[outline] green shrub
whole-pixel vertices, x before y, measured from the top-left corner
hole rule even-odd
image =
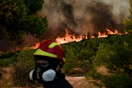
[[[90,47],[87,47],[85,48],[79,51],[81,52],[77,53],[77,56],[79,60],[90,60],[90,59],[94,54],[95,56],[95,54],[94,50],[89,48]]]
[[[132,80],[128,75],[120,73],[117,73],[111,76],[108,76],[104,77],[104,79],[102,81],[104,84],[106,88],[132,88]]]
[[[73,72],[75,68],[79,68],[85,71],[85,76],[87,77],[91,76],[93,79],[98,80],[102,83],[96,83],[99,87],[103,86],[102,82],[106,88],[129,88],[131,87],[130,83],[132,80],[131,76],[132,72],[132,67],[131,69],[132,64],[131,45],[131,40],[129,36],[127,35],[113,35],[106,38],[101,38],[85,40],[79,42],[75,42],[66,44],[63,45],[63,48],[66,54],[66,63],[64,67],[65,72],[71,72],[71,69],[74,74],[76,72]],[[99,66],[101,66],[103,65],[107,68],[108,74],[102,74],[98,72],[96,68]],[[105,75],[109,75],[112,74],[112,76],[107,76]],[[125,74],[120,74],[122,73],[124,73]],[[117,74],[118,72],[119,74]],[[120,83],[122,84],[119,84]]]
[[[66,63],[63,68],[64,72],[67,73],[71,71],[71,70],[77,66],[77,59],[73,51],[74,47],[73,49],[68,49],[66,55],[66,62],[64,63]]]
[[[11,65],[12,63],[16,62],[16,57],[14,56],[10,58],[0,59],[0,67],[6,67]]]
[[[16,56],[17,54],[17,52],[12,52],[8,53],[0,53],[0,59],[11,58],[12,56]],[[18,52],[19,52],[19,51],[18,50]]]
[[[34,50],[28,49],[27,50],[23,50],[18,54],[17,58],[18,62],[14,63],[13,66],[13,70],[11,74],[13,79],[12,79],[14,83],[15,86],[27,86],[25,85],[29,84],[29,71],[33,68],[34,64],[34,57],[33,56]]]
[[[89,72],[91,70],[92,66],[92,62],[89,60],[79,60],[77,64],[79,65],[77,65],[80,69],[81,67],[84,71]]]
[[[0,67],[5,67],[9,66],[13,63],[17,61],[16,59],[17,53],[18,52],[14,53],[4,53],[0,55]]]

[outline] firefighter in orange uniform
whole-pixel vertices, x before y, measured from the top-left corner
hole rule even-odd
[[[51,40],[46,40],[42,42],[39,47],[35,52],[33,55],[34,55],[35,59],[35,67],[29,74],[29,76],[30,80],[35,81],[35,80],[39,82],[39,83],[43,83],[43,87],[46,88],[73,88],[68,82],[65,78],[65,76],[62,72],[61,74],[61,69],[65,62],[65,55],[63,50],[60,45],[55,42]]]

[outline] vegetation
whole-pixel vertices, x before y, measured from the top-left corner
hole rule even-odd
[[[131,73],[132,75],[132,57],[129,46],[129,42],[131,38],[130,39],[129,35],[115,35],[105,38],[100,38],[83,40],[79,42],[74,42],[66,44],[63,44],[62,46],[66,54],[66,63],[63,68],[63,70],[67,75],[71,75],[75,70],[75,68],[79,68],[85,72],[81,75],[85,75],[87,77],[91,76],[92,77],[96,80],[100,80],[102,82],[98,84],[101,88],[101,86],[105,86],[107,88],[131,88],[132,86],[131,81],[132,83]],[[24,86],[29,84],[28,75],[29,71],[33,68],[34,64],[34,59],[32,55],[35,50],[26,49],[16,53],[12,54],[2,54],[0,58],[2,58],[1,61],[3,60],[3,64],[5,60],[5,65],[2,65],[0,66],[12,66],[14,70],[13,70],[12,74],[11,74],[13,78],[13,82],[19,86]],[[111,75],[105,75],[97,71],[97,67],[101,67],[99,66],[104,66],[107,68],[108,72]],[[24,80],[23,82],[21,81]],[[7,63],[6,61],[7,59]]]
[[[26,48],[28,49],[24,50],[14,53],[10,53],[2,54],[0,57],[1,58],[3,59],[0,59],[0,76],[1,76],[0,78],[2,78],[2,74],[3,72],[2,68],[5,67],[10,67],[10,70],[12,67],[12,71],[10,73],[12,78],[10,80],[14,81],[13,82],[13,84],[11,85],[18,86],[25,86],[30,84],[29,78],[28,75],[30,71],[34,66],[34,59],[33,54],[35,50],[34,49],[30,49]],[[8,86],[7,84],[6,86]]]
[[[84,40],[80,42],[76,43],[71,43],[64,45],[62,45],[66,53],[66,63],[68,63],[68,66],[64,67],[65,70],[67,68],[69,72],[75,68],[80,68],[84,70],[85,72],[86,77],[91,76],[95,79],[98,80],[99,80],[104,84],[99,84],[97,85],[104,86],[107,88],[125,88],[127,85],[127,88],[128,88],[132,87],[131,81],[132,81],[131,75],[132,73],[132,67],[131,69],[132,63],[132,56],[130,50],[128,41],[131,39],[129,35],[121,35],[123,36],[118,35],[114,35],[107,38],[94,39]],[[102,73],[98,72],[96,68],[101,66],[105,66],[108,70],[108,73],[112,75],[103,75]],[[111,79],[112,81],[114,83],[111,83]],[[121,84],[119,86],[119,83],[123,83]],[[75,59],[76,57],[76,61]],[[72,60],[72,64],[71,62]]]
[[[6,53],[0,54],[0,67],[8,67],[9,66],[13,63],[17,61],[16,57],[17,55],[16,51],[15,53],[11,52],[12,53]]]
[[[123,22],[126,28],[124,32],[128,32],[128,34],[120,35],[113,35],[106,38],[98,38],[90,39],[90,37],[87,38],[89,39],[85,39],[85,35],[83,40],[79,42],[72,42],[67,44],[63,44],[62,46],[65,52],[66,56],[66,63],[63,68],[64,72],[69,75],[77,68],[81,69],[85,73],[81,74],[87,77],[91,76],[93,79],[98,80],[101,82],[99,83],[95,83],[100,87],[104,86],[107,88],[132,88],[132,35],[132,20],[129,16]],[[0,27],[2,35],[0,35],[0,38],[5,38],[14,39],[14,34],[16,39],[21,35],[24,33],[30,32],[31,34],[35,34],[38,36],[42,34],[45,29],[47,25],[47,21],[46,18],[42,18],[36,15],[35,16],[36,11],[41,9],[42,7],[40,6],[36,7],[39,2],[42,4],[44,0],[38,0],[38,2],[34,3],[36,1],[32,0],[29,4],[29,0],[2,0],[4,1],[0,1],[0,13]],[[21,86],[25,86],[29,84],[28,75],[30,70],[33,68],[34,64],[34,58],[32,55],[35,50],[29,49],[25,49],[27,50],[21,50],[20,52],[10,53],[6,53],[0,54],[0,80],[1,79],[3,75],[2,74],[3,70],[1,70],[1,68],[8,66],[12,67],[13,69],[11,75],[14,85]],[[106,74],[99,72],[97,68],[101,66],[104,66],[107,70],[107,74]],[[130,17],[132,14],[132,0],[130,0],[130,7],[131,5],[130,11],[131,13]],[[38,28],[42,29],[39,31],[37,31],[37,27]],[[35,6],[31,8],[33,4]],[[31,26],[35,24],[35,27]],[[90,36],[90,33],[88,33],[88,36]],[[96,33],[94,36],[98,36]],[[33,9],[33,11],[30,10]],[[17,36],[16,34],[17,31]]]
[[[33,69],[34,65],[34,59],[33,54],[35,50],[27,49],[26,50],[22,50],[19,54],[18,52],[17,58],[16,56],[17,62],[15,63],[13,63],[12,68],[13,66],[13,71],[11,72],[12,78],[12,80],[15,86],[24,86],[28,85],[30,81],[29,80],[29,75],[28,75],[31,69]]]
[[[0,3],[0,39],[4,39],[8,40],[12,42],[16,42],[17,43],[22,41],[21,38],[22,35],[25,34],[29,33],[34,35],[34,36],[38,37],[44,33],[48,24],[47,19],[41,17],[36,14],[37,11],[42,9],[42,6],[44,2],[44,0],[1,0]]]

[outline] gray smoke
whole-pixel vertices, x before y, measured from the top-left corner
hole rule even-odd
[[[36,43],[40,42],[40,40],[29,33],[22,36],[22,42],[21,46],[18,47],[20,48],[24,47],[28,45],[29,46],[35,46],[36,44]]]
[[[6,40],[0,40],[0,53],[2,52],[6,52],[9,51],[7,52],[15,51],[15,47],[14,47]]]
[[[105,32],[106,30],[106,28],[108,28],[112,30],[114,30],[116,27],[116,22],[113,18],[112,10],[112,6],[109,6],[101,2],[94,2],[93,4],[89,5],[88,5],[86,10],[88,11],[85,11],[89,14],[91,14],[90,24],[91,23],[92,24],[94,31],[96,31]]]
[[[129,14],[129,0],[45,0],[42,11],[39,12],[39,15],[44,17],[46,16],[49,22],[48,28],[47,31],[44,36],[46,38],[54,39],[55,38],[58,36],[62,36],[61,37],[65,35],[65,30],[66,28],[71,31],[71,33],[75,34],[76,35],[85,34],[88,32],[92,33],[96,33],[99,31],[103,33],[104,32],[106,32],[106,28],[108,28],[111,30],[119,29],[120,32],[123,29],[119,28],[122,23],[124,16],[128,16]]]

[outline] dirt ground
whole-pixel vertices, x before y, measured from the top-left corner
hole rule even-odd
[[[74,88],[99,88],[92,83],[93,80],[92,79],[88,80],[86,80],[86,78],[82,76],[83,77],[71,77],[67,76],[66,79],[73,87]],[[8,88],[30,88],[28,87],[5,87]],[[36,87],[39,88],[43,88],[41,85],[40,87]],[[0,87],[1,88],[6,88],[4,87]]]
[[[93,84],[93,81],[95,80],[90,79],[88,80],[87,81],[85,77],[66,77],[67,81],[75,88],[99,88]]]

